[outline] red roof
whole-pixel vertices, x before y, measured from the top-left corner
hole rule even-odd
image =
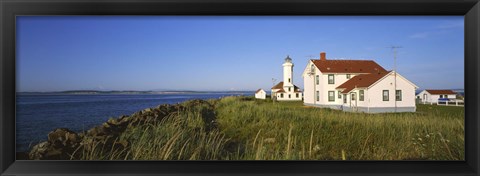
[[[386,70],[375,62],[371,60],[311,60],[321,72],[326,73],[371,73],[386,72]]]
[[[261,91],[263,89],[259,89],[254,93],[257,93]]]
[[[284,81],[280,82],[276,85],[271,88],[272,89],[283,89],[283,82]]]
[[[434,95],[441,94],[457,94],[451,90],[425,90],[431,94],[436,94]]]
[[[349,92],[355,88],[364,88],[368,87],[376,82],[380,79],[382,78],[390,72],[381,72],[379,73],[361,74],[353,77],[344,83],[337,87],[337,89],[345,89],[340,93],[347,93]]]
[[[283,82],[284,81],[280,82],[276,85],[271,88],[272,89],[280,89],[280,90],[276,92],[285,92],[285,90],[283,88]],[[299,86],[298,88],[295,84],[294,86],[294,92],[301,92]]]

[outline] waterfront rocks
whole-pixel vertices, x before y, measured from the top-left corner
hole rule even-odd
[[[191,100],[181,104],[171,105],[167,104],[163,104],[153,108],[149,108],[136,112],[129,116],[121,116],[117,118],[110,118],[105,122],[86,131],[78,134],[68,129],[64,128],[55,129],[48,134],[48,140],[35,145],[28,154],[29,159],[40,160],[46,160],[50,159],[59,160],[82,159],[81,153],[88,153],[96,150],[97,147],[116,150],[122,150],[128,147],[129,143],[128,141],[120,139],[120,137],[127,129],[146,124],[155,124],[159,123],[165,118],[173,115],[182,111],[200,111],[207,128],[205,130],[210,130],[217,127],[215,120],[214,106],[208,102],[203,100]]]
[[[53,159],[60,160],[69,159],[72,155],[74,153],[75,149],[79,147],[80,137],[74,132],[68,129],[64,128],[56,129],[48,134],[48,140],[35,145],[32,149],[29,154],[29,159]]]
[[[79,139],[78,135],[74,132],[68,129],[64,128],[58,128],[60,129],[56,129],[48,134],[48,141],[52,143],[55,147],[59,147],[70,146],[75,147],[76,143],[77,145],[79,141]]]
[[[46,156],[47,151],[50,147],[50,143],[48,141],[44,141],[34,146],[33,147],[29,154],[29,159],[33,159],[36,160],[41,159],[45,159],[45,154]]]

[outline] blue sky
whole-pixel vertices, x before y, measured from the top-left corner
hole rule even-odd
[[[309,59],[313,58],[318,59],[320,52],[325,51],[328,59],[367,59],[374,60],[388,70],[393,69],[393,53],[389,46],[403,46],[398,50],[397,71],[422,89],[464,88],[464,16],[443,16],[367,17],[302,16],[296,17],[277,16],[273,17],[190,16],[17,16],[17,91],[52,91],[93,89],[102,90],[202,90],[208,91],[269,89],[272,85],[272,78],[282,81],[282,62],[288,54],[294,61],[294,83],[303,89],[303,81],[301,75]]]

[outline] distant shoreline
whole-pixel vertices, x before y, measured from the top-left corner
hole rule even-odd
[[[21,95],[36,95],[40,94],[45,95],[58,94],[79,95],[90,95],[103,94],[101,95],[108,94],[207,94],[222,93],[243,94],[248,94],[256,92],[254,91],[106,91],[84,90],[75,90],[73,91],[66,91],[44,92],[16,92],[16,94]]]

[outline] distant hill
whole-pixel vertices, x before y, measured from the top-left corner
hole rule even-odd
[[[452,89],[452,91],[456,92],[456,93],[461,95],[464,96],[465,96],[465,94],[464,89]]]
[[[133,90],[113,91],[88,90],[70,90],[68,91],[63,91],[41,92],[17,92],[17,94],[180,94],[211,93],[222,93],[243,94],[251,94],[255,92],[256,91],[193,91],[183,90],[179,91],[175,90],[163,91],[137,91]]]

